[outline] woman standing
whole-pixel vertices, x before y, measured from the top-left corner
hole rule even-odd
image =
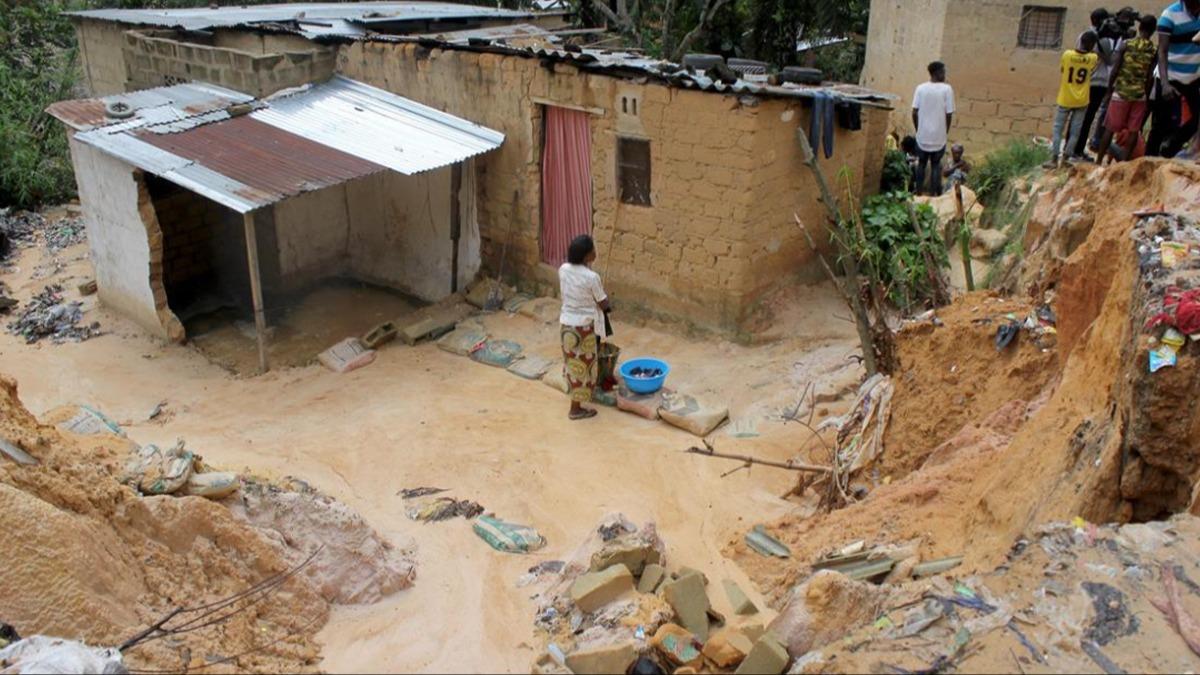
[[[564,359],[564,375],[571,401],[569,417],[572,421],[596,416],[596,410],[583,406],[591,401],[598,374],[599,343],[606,335],[605,315],[611,309],[599,275],[589,267],[596,258],[594,242],[589,235],[580,235],[571,242],[568,249],[567,261],[559,269],[562,308],[560,317],[562,346]]]

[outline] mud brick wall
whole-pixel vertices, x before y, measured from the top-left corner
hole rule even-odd
[[[340,48],[338,72],[506,133],[503,147],[478,159],[477,203],[484,269],[494,273],[505,259],[505,276],[534,291],[557,292],[556,270],[541,262],[541,137],[543,104],[589,110],[592,142],[593,232],[600,253],[596,267],[619,305],[722,330],[735,330],[768,287],[799,277],[817,279],[821,271],[799,245],[793,213],[819,229],[826,218],[812,176],[800,160],[794,134],[797,127],[808,128],[808,111],[800,101],[763,100],[674,89],[651,83],[642,84],[528,58],[389,43],[358,43]],[[838,154],[822,164],[831,178],[846,166],[855,192],[878,184],[886,114],[866,114],[871,123],[860,132],[837,131]],[[651,207],[626,204],[618,199],[616,149],[619,136],[649,140],[651,160]],[[638,99],[637,115],[621,100]]]
[[[956,90],[958,111],[949,142],[964,142],[970,155],[977,157],[1012,139],[1051,135],[1059,72],[1059,59],[1062,51],[1073,47],[1079,34],[1090,27],[1090,12],[1102,4],[1091,0],[1059,0],[1037,3],[1026,0],[872,0],[866,59],[862,84],[901,96],[890,122],[899,135],[912,134],[911,97],[916,86],[928,79],[926,64],[939,59],[948,65],[948,80]],[[1034,6],[1066,9],[1060,49],[1031,49],[1017,46],[1022,13]],[[1158,15],[1166,4],[1158,0],[1135,0],[1127,4],[1142,12]],[[1118,6],[1107,5],[1114,12]]]
[[[125,90],[134,90],[193,81],[213,83],[258,97],[266,96],[282,89],[324,80],[332,75],[336,55],[331,48],[315,47],[310,50],[260,54],[242,50],[181,40],[174,31],[127,31],[124,35],[123,58],[126,71]]]

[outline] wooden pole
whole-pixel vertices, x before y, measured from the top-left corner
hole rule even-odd
[[[258,253],[257,239],[253,212],[248,212],[243,215],[246,240],[247,257],[255,319],[260,370],[261,374],[269,371],[269,365],[266,342],[266,327]]]
[[[452,275],[451,292],[455,294],[458,290],[459,262],[459,255],[461,228],[460,192],[462,184],[462,162],[452,165],[451,173],[450,218],[451,239],[453,243],[452,260]]]
[[[975,291],[975,286],[973,276],[972,262],[969,249],[969,228],[967,224],[961,185],[957,180],[954,185],[957,218],[959,229],[958,234],[966,284],[968,291]]]
[[[831,474],[833,470],[827,467],[798,462],[782,462],[761,459],[745,455],[722,453],[709,448],[692,447],[685,451],[687,453],[740,461],[747,466],[755,464],[800,472],[805,472],[825,474]]]

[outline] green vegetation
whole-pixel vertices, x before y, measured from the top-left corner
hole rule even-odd
[[[937,302],[938,289],[933,282],[949,264],[946,248],[939,235],[936,212],[927,204],[915,205],[912,195],[905,191],[895,191],[867,197],[859,217],[839,229],[853,235],[847,248],[858,256],[861,269],[884,289],[890,301],[906,312],[916,307]]]
[[[970,175],[969,185],[976,193],[981,203],[987,206],[993,205],[1013,179],[1028,174],[1050,159],[1050,148],[1027,141],[1015,140],[989,154],[975,167]]]
[[[884,193],[899,191],[907,191],[911,190],[912,173],[909,167],[906,154],[902,150],[895,149],[886,151],[882,173],[880,191]]]

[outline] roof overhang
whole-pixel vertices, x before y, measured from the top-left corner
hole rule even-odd
[[[58,102],[46,111],[76,130],[75,139],[244,214],[294,196],[387,170],[410,176],[454,164],[500,147],[504,134],[339,75],[326,82],[286,91],[264,100],[212,85],[198,83],[178,85],[102,98]]]

